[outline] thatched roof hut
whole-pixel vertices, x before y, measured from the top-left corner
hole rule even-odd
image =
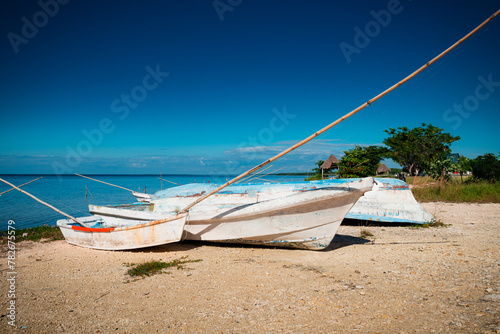
[[[333,155],[330,155],[326,161],[322,164],[320,168],[323,170],[330,169],[338,169],[339,160]]]
[[[390,168],[388,168],[385,164],[381,163],[376,172],[377,174],[381,174],[385,173],[389,174],[391,172]]]
[[[326,161],[320,166],[322,179],[323,179],[323,174],[324,170],[334,169],[338,169],[339,167],[339,161],[334,155],[330,155]]]

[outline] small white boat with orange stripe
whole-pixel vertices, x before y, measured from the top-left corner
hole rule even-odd
[[[180,214],[163,219],[152,221],[137,221],[132,224],[122,219],[94,216],[78,218],[78,222],[68,219],[57,220],[57,225],[60,229],[68,243],[84,247],[106,250],[125,250],[156,246],[180,241],[184,230],[187,214]]]

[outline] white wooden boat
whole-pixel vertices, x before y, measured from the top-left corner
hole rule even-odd
[[[317,250],[323,249],[329,245],[346,214],[361,196],[373,188],[373,178],[305,182],[295,182],[272,184],[233,185],[207,199],[190,210],[186,225],[184,238],[188,240],[201,240],[218,242],[245,243]],[[190,184],[157,192],[150,203],[137,203],[129,205],[109,206],[89,206],[89,211],[97,216],[134,221],[152,221],[172,214],[218,186],[213,184]]]
[[[151,221],[133,221],[110,217],[100,217],[94,216],[78,218],[80,224],[70,219],[57,220],[57,225],[60,229],[68,243],[84,247],[106,250],[123,250],[141,248],[160,245],[180,241],[184,230],[187,214],[180,214],[163,219]]]
[[[419,204],[415,199],[408,185],[403,181],[398,179],[382,178],[375,178],[375,185],[371,191],[365,193],[351,209],[345,218],[388,223],[398,223],[427,224],[434,221],[434,217]]]
[[[132,194],[138,201],[139,202],[150,202],[152,198],[152,195],[146,193],[132,192]]]

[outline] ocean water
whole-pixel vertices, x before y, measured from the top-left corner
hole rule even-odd
[[[88,204],[100,205],[121,204],[131,203],[136,201],[135,197],[128,191],[74,175],[57,176],[53,175],[45,175],[40,179],[21,188],[26,191],[62,211],[75,217],[89,216]],[[56,220],[66,218],[59,213],[41,204],[30,197],[16,190],[13,190],[0,196],[0,231],[5,231],[9,220],[13,220],[17,229],[37,226],[46,224],[51,225],[56,225]],[[159,190],[176,186],[175,184],[160,180],[158,175],[91,175],[92,178],[132,190],[151,194]],[[163,179],[180,184],[197,183],[223,183],[235,176],[229,175],[162,175]],[[40,175],[0,175],[1,178],[17,186],[40,177]],[[254,179],[248,181],[254,183],[271,181],[284,182],[304,180],[304,176],[278,176],[266,175],[264,180]],[[0,182],[0,193],[10,189],[7,184]]]

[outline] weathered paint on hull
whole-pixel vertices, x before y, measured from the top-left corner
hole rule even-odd
[[[79,246],[104,250],[125,250],[149,247],[180,241],[181,240],[186,220],[186,215],[179,215],[163,221],[143,222],[136,222],[132,225],[126,226],[99,228],[92,228],[82,227],[68,220],[60,220],[56,223],[60,228],[67,242]],[[96,222],[96,217],[85,217],[80,219],[85,223],[89,223]]]
[[[202,240],[207,241],[256,244],[270,246],[319,250],[326,248],[332,241],[345,215],[356,201],[364,192],[356,191],[305,205],[289,205],[278,210],[260,215],[242,215],[217,219],[189,221],[185,227],[185,240]]]
[[[402,223],[425,224],[433,221],[434,217],[421,206],[415,199],[408,185],[401,180],[393,179],[375,178],[376,185],[373,190],[365,193],[352,208],[346,216],[346,218],[353,219],[392,223]]]

